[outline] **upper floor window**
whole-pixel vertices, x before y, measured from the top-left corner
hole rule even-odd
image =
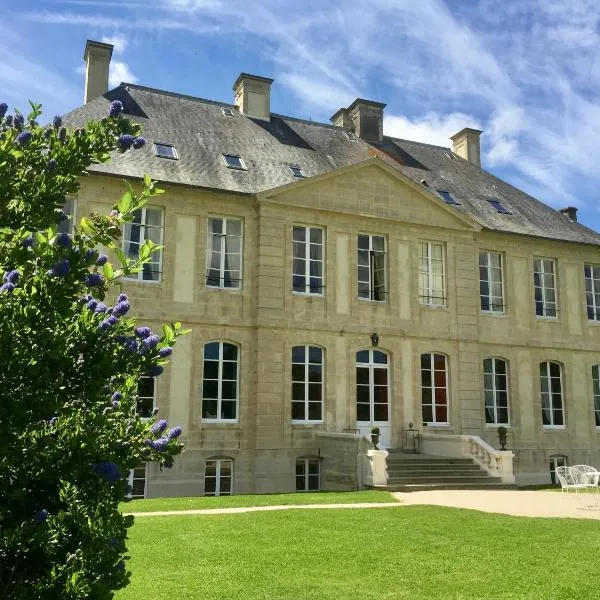
[[[447,358],[444,354],[432,353],[421,354],[422,410],[422,415],[423,423],[441,425],[448,424],[448,385]]]
[[[504,312],[505,306],[504,299],[503,266],[502,255],[499,253],[486,251],[479,254],[480,288],[480,302],[481,310],[485,312]]]
[[[423,242],[420,246],[419,292],[420,303],[425,305],[440,306],[446,306],[445,280],[444,249],[443,244],[439,243]]]
[[[204,480],[206,496],[214,496],[231,495],[233,490],[233,459],[207,459],[205,465],[205,475]]]
[[[454,197],[450,192],[443,190],[436,190],[437,192],[441,197],[447,204],[456,205],[460,205],[460,204]]]
[[[204,345],[204,359],[202,405],[202,420],[236,422],[238,417],[239,369],[239,349],[236,345],[225,342],[210,342]]]
[[[156,156],[162,158],[177,160],[178,156],[175,146],[171,144],[165,143],[154,142],[154,151]]]
[[[594,407],[595,423],[596,427],[600,427],[600,365],[594,365],[592,368],[593,399]]]
[[[140,247],[148,240],[158,245],[162,245],[163,237],[163,212],[162,208],[146,206],[133,212],[133,221],[124,224],[123,249],[126,256],[130,259],[138,259]],[[162,249],[158,249],[152,253],[149,260],[138,273],[130,274],[128,278],[143,281],[160,281],[162,270]]]
[[[536,316],[545,317],[557,317],[557,305],[555,279],[555,273],[554,260],[542,258],[534,258],[534,287]]]
[[[207,277],[206,282],[209,287],[240,289],[241,285],[242,261],[242,221],[238,219],[213,217],[208,219]]]
[[[587,315],[589,320],[596,321],[600,321],[600,266],[585,264],[584,269],[586,292]]]
[[[142,418],[147,419],[151,418],[153,415],[153,410],[156,404],[156,378],[149,376],[143,376],[138,380],[137,395],[137,412]]]
[[[303,458],[296,461],[296,491],[299,492],[320,491],[320,462],[318,458]]]
[[[66,233],[71,234],[73,233],[73,229],[75,214],[75,199],[72,197],[68,197],[65,201],[62,209],[66,217],[66,218],[58,223],[57,228],[58,233]]]
[[[222,154],[226,166],[229,168],[239,170],[248,170],[242,158],[238,155]]]
[[[323,246],[324,233],[321,228],[304,226],[293,226],[293,291],[297,293],[323,295]]]
[[[540,383],[542,407],[542,421],[544,427],[564,427],[564,406],[563,395],[562,372],[561,365],[554,362],[542,362],[540,365]]]
[[[320,422],[323,418],[323,386],[324,382],[323,371],[323,351],[320,347],[312,346],[293,346],[292,351],[292,420],[304,422]]]
[[[306,176],[305,175],[302,169],[299,165],[290,164],[288,167],[291,173],[294,177],[300,178],[304,178]]]
[[[376,235],[358,235],[358,294],[359,298],[382,302],[386,300],[387,289],[386,288],[386,256],[385,237]]]
[[[508,395],[508,381],[507,362],[499,358],[488,358],[483,361],[484,387],[484,403],[486,422],[488,424],[505,425],[509,424]]]

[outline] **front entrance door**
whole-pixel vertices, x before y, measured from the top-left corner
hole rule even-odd
[[[380,430],[380,448],[389,448],[391,444],[391,429],[389,403],[389,363],[387,354],[378,350],[362,350],[356,353],[356,395],[357,427],[362,435],[370,438],[371,428],[377,426]]]

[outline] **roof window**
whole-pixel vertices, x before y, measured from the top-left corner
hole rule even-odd
[[[291,164],[287,166],[294,177],[303,178],[306,176],[303,172],[301,166]]]
[[[355,132],[344,132],[347,138],[351,141],[358,141],[359,137]]]
[[[492,198],[487,198],[488,202],[496,209],[498,213],[505,214],[511,214],[511,213],[499,200]]]
[[[447,204],[454,205],[460,205],[460,203],[453,197],[451,193],[445,190],[436,190],[438,194]]]
[[[227,116],[232,117],[234,116],[234,113],[232,109],[228,107],[222,107],[221,109],[223,116]]]
[[[175,146],[171,144],[165,143],[154,142],[153,144],[156,157],[178,160],[178,155]]]
[[[226,166],[229,168],[239,170],[247,170],[247,168],[241,157],[239,155],[223,154],[223,158]]]

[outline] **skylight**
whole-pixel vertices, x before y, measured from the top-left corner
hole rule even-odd
[[[297,165],[293,165],[289,164],[288,167],[294,177],[303,178],[306,176],[303,172],[301,167]]]
[[[355,132],[345,132],[346,137],[351,141],[358,141],[359,137],[358,136]]]
[[[487,198],[488,202],[496,209],[498,213],[505,214],[511,214],[511,213],[499,200],[491,198]]]
[[[460,203],[454,198],[450,192],[443,190],[436,190],[437,192],[441,197],[447,204],[456,205],[460,205]]]
[[[225,163],[228,168],[240,170],[248,170],[242,159],[239,155],[222,154]]]
[[[234,113],[232,109],[227,107],[222,107],[221,110],[223,115],[226,116],[230,116],[230,117],[234,116]]]
[[[178,158],[177,152],[175,147],[171,144],[165,143],[154,142],[154,152],[157,157],[177,160]]]

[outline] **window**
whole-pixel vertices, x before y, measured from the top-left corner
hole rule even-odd
[[[306,422],[320,422],[323,418],[323,350],[315,346],[293,346],[292,351],[292,420]]]
[[[242,281],[242,223],[241,219],[221,218],[208,218],[207,276],[206,283],[210,287],[233,289],[240,289]]]
[[[71,234],[73,233],[73,229],[75,214],[75,199],[71,197],[66,199],[62,209],[67,218],[57,224],[57,231],[60,233],[66,233]]]
[[[567,456],[561,455],[550,456],[549,464],[551,481],[552,485],[557,483],[556,470],[557,467],[566,466],[568,461]]]
[[[302,178],[306,177],[305,176],[301,167],[297,165],[288,165],[288,167],[290,171],[294,177]]]
[[[460,203],[454,198],[450,192],[443,190],[436,190],[437,192],[446,203],[452,205],[460,205]]]
[[[588,320],[595,321],[600,321],[600,266],[596,265],[590,265],[586,264],[584,267],[585,282],[586,290],[586,299]]]
[[[445,355],[434,353],[421,354],[422,410],[422,415],[423,423],[432,424],[448,424],[448,394],[447,359]]]
[[[323,295],[323,243],[324,233],[322,229],[315,227],[293,226],[293,291],[297,293]]]
[[[498,425],[509,425],[508,397],[508,379],[507,362],[502,359],[496,358],[488,358],[483,361],[484,387],[484,403],[486,423]]]
[[[480,286],[480,300],[481,310],[485,312],[496,312],[500,313],[504,312],[504,294],[503,273],[502,254],[495,252],[481,252],[479,256]]]
[[[296,491],[299,492],[320,491],[320,463],[318,458],[304,458],[296,460]]]
[[[419,294],[421,304],[435,306],[446,306],[445,283],[444,252],[443,244],[439,243],[423,242],[420,246]]]
[[[123,247],[124,253],[130,259],[138,259],[140,247],[148,240],[162,246],[163,232],[163,212],[161,208],[153,207],[145,207],[135,211],[131,222],[124,224]],[[139,272],[126,276],[130,279],[135,279],[141,281],[160,281],[162,269],[162,249],[158,249],[151,254],[149,262],[145,263]]]
[[[240,170],[248,170],[242,158],[238,155],[222,154],[225,164],[228,168]]]
[[[596,427],[600,427],[600,365],[594,365],[592,368],[593,397],[594,404],[594,408],[595,422]]]
[[[233,461],[230,459],[207,459],[205,466],[205,476],[204,480],[205,486],[205,496],[219,496],[232,494],[233,470]]]
[[[555,284],[554,263],[553,259],[534,258],[534,288],[536,316],[556,318],[557,314],[557,306]]]
[[[384,352],[376,350],[363,350],[356,353],[356,399],[357,421],[370,424],[377,423],[387,423],[389,419],[389,389],[388,384],[389,374],[388,357]]]
[[[543,426],[551,428],[556,427],[560,428],[564,427],[563,390],[561,365],[554,362],[544,362],[540,364],[540,382],[542,406],[542,418]]]
[[[221,109],[223,116],[233,117],[234,115],[234,113],[232,109],[227,107],[222,107]]]
[[[129,486],[127,496],[129,498],[146,498],[147,468],[147,463],[141,463],[133,469],[130,470],[128,478],[128,482]]]
[[[495,208],[498,213],[505,214],[511,214],[511,213],[500,201],[496,199],[492,199],[488,198],[488,202]]]
[[[145,419],[150,419],[153,415],[153,410],[156,404],[156,377],[142,376],[139,380],[137,390],[137,412],[139,416]]]
[[[154,152],[157,157],[170,159],[177,160],[178,156],[176,148],[171,144],[164,143],[154,142]]]
[[[226,342],[211,342],[204,345],[203,391],[202,396],[202,420],[219,421],[233,422],[237,420],[238,389],[239,355],[239,350],[237,346]]]
[[[358,296],[365,299],[382,302],[386,300],[386,262],[385,239],[383,236],[371,235],[358,235]]]

